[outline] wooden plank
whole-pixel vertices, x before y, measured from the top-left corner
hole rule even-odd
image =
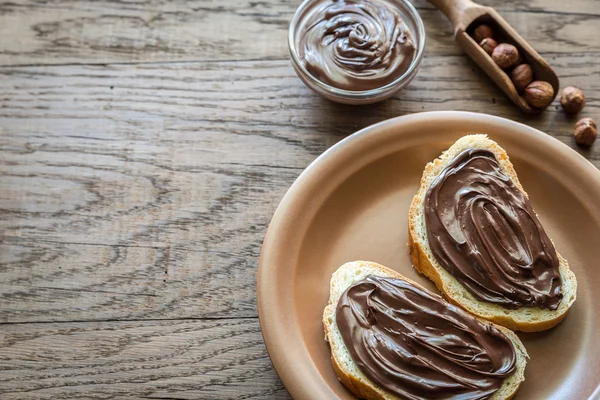
[[[80,0],[24,0],[0,3],[0,65],[16,67],[0,68],[0,323],[0,399],[133,398],[176,399],[289,399],[275,374],[265,351],[256,315],[255,285],[257,262],[264,233],[279,200],[302,169],[327,148],[354,131],[387,118],[420,111],[453,109],[489,112],[532,125],[575,147],[570,134],[573,122],[554,107],[537,118],[520,114],[453,43],[448,22],[424,0],[415,2],[425,22],[428,36],[427,53],[421,73],[407,91],[382,104],[357,108],[328,103],[309,91],[295,76],[287,60],[286,28],[298,2],[270,1],[103,0],[92,2]],[[514,2],[487,0],[481,3],[494,6],[555,66],[564,84],[578,84],[590,94],[584,116],[598,116],[599,100],[595,95],[600,87],[598,3],[594,0],[518,0]],[[588,151],[575,148],[600,167],[598,146]]]
[[[75,398],[98,399],[134,398],[157,399],[285,399],[289,398],[272,367],[264,346],[257,319],[227,319],[207,321],[179,320],[136,322],[104,322],[1,325],[0,331],[0,398],[5,399],[66,399]]]
[[[23,1],[0,3],[0,37],[12,39],[0,42],[0,65],[8,65],[154,62],[159,61],[278,59],[287,59],[287,28],[298,2],[276,1],[233,0],[192,2],[185,0],[145,0],[133,2],[106,0],[90,2],[82,0]],[[481,3],[496,7],[511,24],[542,53],[600,52],[598,16],[600,12],[594,0],[561,1],[525,0],[507,3],[500,0],[489,0]],[[440,13],[423,0],[418,0],[416,4],[425,23],[428,36],[427,54],[459,54],[460,50],[452,41],[449,24]]]
[[[346,135],[383,119],[425,110],[454,110],[484,111],[526,123],[558,138],[600,166],[600,147],[584,150],[576,147],[571,136],[573,122],[554,106],[538,117],[525,116],[512,106],[474,64],[459,55],[427,58],[418,76],[407,90],[385,103],[358,108],[330,103],[313,94],[295,75],[287,61],[266,61],[96,66],[20,67],[0,69],[0,233],[0,322],[22,322],[153,318],[256,317],[255,288],[257,262],[264,233],[276,206],[291,183],[314,158]],[[562,84],[578,84],[593,94],[600,89],[600,66],[592,56],[555,55],[558,72],[567,78]],[[584,117],[598,115],[600,99],[589,95]]]
[[[52,321],[120,319],[189,317],[236,316],[256,316],[255,288],[257,264],[256,258],[262,239],[257,234],[242,245],[247,248],[255,248],[250,254],[240,255],[241,249],[229,253],[217,250],[205,253],[184,250],[184,246],[174,245],[163,248],[50,243],[41,241],[7,241],[0,247],[0,251],[16,260],[12,263],[3,263],[1,275],[6,278],[0,285],[0,298],[2,321]],[[240,243],[248,237],[239,229],[239,238],[231,243]]]

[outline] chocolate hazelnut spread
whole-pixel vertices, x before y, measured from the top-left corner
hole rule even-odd
[[[392,82],[401,76],[409,69],[415,54],[415,44],[407,26],[402,20],[400,15],[391,3],[383,0],[323,0],[315,2],[300,31],[298,41],[298,48],[300,60],[312,76],[321,81],[337,88],[352,91],[363,91],[381,87]]]
[[[406,399],[486,399],[501,387],[504,380],[516,371],[516,354],[512,342],[499,330],[490,324],[481,322],[463,310],[446,302],[439,296],[417,287],[403,280],[386,277],[369,276],[347,289],[341,296],[336,309],[336,322],[344,342],[358,368],[370,379],[388,391]]]
[[[537,307],[556,310],[562,299],[559,261],[553,244],[547,235],[532,207],[529,200],[502,171],[493,153],[482,149],[470,149],[461,153],[437,177],[426,194],[424,208],[429,246],[436,260],[478,299],[498,304],[508,308]]]

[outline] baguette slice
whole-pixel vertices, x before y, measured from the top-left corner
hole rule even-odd
[[[352,359],[350,354],[344,343],[336,322],[336,308],[340,297],[347,288],[370,275],[390,277],[402,279],[420,288],[421,286],[398,273],[377,263],[365,261],[354,261],[342,265],[332,276],[330,284],[330,293],[329,302],[324,311],[323,320],[325,332],[325,340],[329,342],[331,350],[331,358],[334,369],[341,383],[358,398],[370,400],[402,400],[397,396],[388,392],[363,374]],[[506,379],[501,387],[490,399],[495,400],[512,398],[524,380],[524,372],[528,355],[524,346],[515,333],[501,326],[493,325],[504,333],[514,346],[516,354],[516,371]],[[489,322],[480,319],[484,324]]]
[[[566,316],[576,297],[577,281],[567,262],[561,255],[557,253],[559,261],[559,271],[562,281],[562,289],[563,298],[557,310],[544,309],[537,307],[523,307],[516,309],[509,309],[500,305],[476,299],[463,285],[438,263],[431,250],[428,242],[424,209],[425,196],[430,186],[447,165],[458,155],[467,149],[479,148],[491,151],[495,156],[503,173],[507,175],[519,190],[528,197],[521,184],[505,150],[485,135],[481,134],[463,136],[438,158],[426,165],[421,181],[420,189],[413,200],[409,212],[409,237],[408,246],[415,269],[432,280],[448,300],[475,315],[516,331],[533,332],[547,330],[559,324]]]

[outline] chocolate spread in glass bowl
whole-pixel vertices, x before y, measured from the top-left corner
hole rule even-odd
[[[337,88],[350,91],[364,91],[382,87],[401,77],[409,68],[415,56],[416,47],[411,33],[392,3],[382,0],[326,0],[315,3],[302,26],[298,36],[298,49],[300,61],[311,75],[320,81]]]

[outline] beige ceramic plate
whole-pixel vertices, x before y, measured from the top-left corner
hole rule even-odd
[[[531,357],[526,370],[526,380],[517,394],[516,399],[586,399],[600,397],[600,172],[577,153],[544,133],[518,123],[487,115],[457,112],[434,112],[400,117],[366,128],[335,145],[310,165],[291,187],[274,215],[263,245],[258,276],[258,297],[260,321],[266,345],[274,365],[285,386],[295,399],[348,399],[352,397],[338,381],[330,363],[330,352],[324,338],[321,316],[327,301],[330,276],[344,262],[356,260],[371,260],[387,266],[435,291],[434,285],[412,269],[407,248],[407,214],[412,197],[416,193],[424,166],[461,136],[472,133],[486,133],[506,149],[535,208],[560,253],[568,259],[579,281],[577,300],[564,322],[552,330],[534,334],[519,334]]]

